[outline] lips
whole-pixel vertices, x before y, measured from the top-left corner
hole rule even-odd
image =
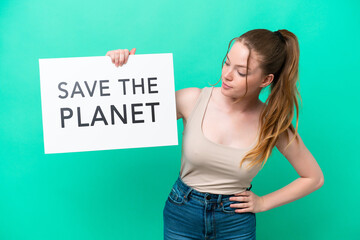
[[[226,87],[230,88],[232,87],[228,85],[223,82],[223,83]]]

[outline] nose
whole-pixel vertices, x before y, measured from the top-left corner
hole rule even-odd
[[[227,79],[232,79],[232,71],[230,67],[226,67],[228,68],[224,68],[223,71],[223,77],[225,77]]]

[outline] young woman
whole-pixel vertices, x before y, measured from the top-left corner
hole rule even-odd
[[[255,213],[262,212],[289,203],[307,195],[321,187],[324,181],[323,173],[316,161],[305,145],[297,132],[298,124],[298,104],[297,95],[300,97],[296,84],[298,80],[299,48],[297,37],[291,32],[284,29],[273,32],[265,29],[255,29],[231,40],[226,54],[222,62],[221,87],[187,88],[176,91],[177,118],[183,118],[184,127],[180,173],[169,194],[163,210],[165,239],[256,239],[256,220]],[[283,188],[261,197],[250,191],[252,180],[270,156],[274,146],[281,152],[295,169],[300,177]],[[110,51],[106,54],[117,67],[126,63],[129,55],[135,54],[135,48],[130,51],[126,49]],[[270,86],[270,93],[264,104],[259,99],[259,94],[266,86]],[[296,106],[296,128],[291,124]],[[234,39],[234,45],[229,49]]]

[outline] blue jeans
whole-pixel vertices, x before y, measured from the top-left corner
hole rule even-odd
[[[199,192],[185,184],[179,176],[172,188],[165,203],[163,211],[164,229],[164,239],[167,240],[203,239],[207,240],[214,239],[223,240],[227,239],[236,240],[256,240],[256,220],[255,213],[250,212],[240,213],[236,213],[235,208],[231,208],[229,204],[240,203],[237,201],[230,201],[229,198],[235,195],[226,195],[205,193]],[[251,190],[252,185],[246,189]]]

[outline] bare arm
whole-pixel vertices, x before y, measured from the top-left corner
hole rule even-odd
[[[261,197],[263,200],[262,211],[266,211],[271,209],[291,202],[303,197],[320,188],[324,182],[324,176],[317,162],[308,149],[307,149],[299,135],[299,144],[295,138],[285,151],[285,147],[288,143],[284,132],[279,136],[276,146],[278,149],[286,158],[294,168],[300,177],[284,187],[278,190]],[[294,135],[288,129],[289,137],[290,141]]]
[[[192,88],[186,88],[178,90],[175,94],[176,96],[177,119],[183,118],[186,120],[191,112],[202,89],[194,87],[190,87]]]

